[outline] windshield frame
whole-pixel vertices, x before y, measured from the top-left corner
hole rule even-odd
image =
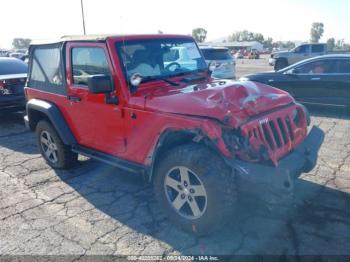
[[[171,78],[189,74],[195,74],[208,71],[208,67],[205,59],[198,45],[194,39],[187,37],[161,37],[163,38],[130,39],[123,41],[117,41],[114,43],[114,47],[119,60],[122,71],[128,85],[130,88],[130,83],[127,68],[124,63],[125,61],[123,55],[122,49],[124,46],[145,42],[157,41],[164,42],[174,42],[193,43],[196,47],[200,56],[201,57],[197,58],[202,60],[203,68],[198,68],[194,70],[188,70],[180,72],[169,74],[163,74],[152,76],[146,76],[146,81],[141,82],[144,83],[154,81],[160,81],[166,78]]]

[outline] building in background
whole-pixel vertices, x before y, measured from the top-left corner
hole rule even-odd
[[[230,49],[231,50],[256,50],[259,52],[260,52],[264,51],[263,44],[259,42],[255,41],[249,41],[235,42],[231,42],[228,41],[224,42],[207,42],[203,44],[207,45],[223,47],[226,47]]]

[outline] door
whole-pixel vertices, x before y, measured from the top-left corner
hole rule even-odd
[[[294,52],[289,59],[289,64],[293,64],[302,60],[309,58],[311,53],[310,46],[311,45],[300,45],[300,46],[294,49]]]
[[[67,43],[67,50],[66,58],[67,68],[69,114],[71,118],[71,124],[73,131],[77,138],[79,144],[102,152],[115,155],[126,150],[124,140],[125,136],[124,129],[124,121],[122,114],[121,107],[116,104],[106,104],[104,94],[93,94],[88,91],[88,76],[100,74],[109,75],[113,80],[115,77],[111,62],[105,44],[101,43]],[[119,88],[114,82],[116,90]]]

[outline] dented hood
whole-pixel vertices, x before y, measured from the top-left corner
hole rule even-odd
[[[239,82],[228,80],[218,80],[207,83],[196,84],[177,87],[165,87],[157,89],[145,97],[145,110],[157,111],[169,113],[212,118],[216,119],[226,124],[234,126],[238,126],[249,117],[268,111],[280,106],[288,105],[294,101],[292,97],[286,92],[264,84],[249,81]]]

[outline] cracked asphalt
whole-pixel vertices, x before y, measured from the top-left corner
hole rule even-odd
[[[319,125],[326,133],[326,140],[321,150],[318,165],[312,172],[303,175],[296,186],[296,198],[292,202],[271,206],[257,200],[248,200],[242,197],[240,206],[232,216],[232,222],[221,231],[210,236],[197,238],[180,231],[169,223],[162,215],[154,200],[151,187],[143,182],[139,177],[89,159],[81,158],[78,166],[70,171],[54,171],[47,166],[39,154],[36,146],[34,134],[25,130],[21,114],[0,115],[0,255],[9,255],[122,255],[209,254],[217,255],[236,254],[350,255],[350,116],[333,113],[326,115],[315,111],[313,115],[313,124]]]
[[[286,202],[268,205],[259,198],[261,192],[257,191],[257,198],[247,198],[241,195],[239,208],[232,214],[232,221],[221,231],[206,237],[195,237],[178,230],[163,216],[155,202],[151,186],[143,183],[141,178],[93,160],[81,158],[77,167],[69,171],[55,171],[48,167],[40,155],[36,146],[35,135],[24,128],[21,114],[0,114],[0,256],[5,255],[72,255],[77,257],[91,255],[166,255],[170,254],[197,255],[257,255],[350,255],[350,114],[336,110],[315,109],[311,111],[313,124],[320,126],[326,133],[325,141],[321,149],[317,167],[309,173],[302,175],[296,186],[295,198]],[[242,63],[238,74],[242,74],[249,66]]]

